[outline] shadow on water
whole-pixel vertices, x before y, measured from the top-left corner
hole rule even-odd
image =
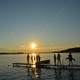
[[[32,68],[27,68],[27,72],[28,74],[27,74],[28,80],[48,80],[49,79],[49,80],[52,80],[53,79],[53,80],[66,80],[67,77],[67,80],[78,80],[75,78],[76,76],[75,73],[74,73],[75,71],[71,69],[71,70],[54,69],[54,70],[52,70],[53,71],[52,74],[54,76],[53,78],[51,76],[48,77],[48,79],[46,79],[47,76],[46,76],[43,78],[43,76],[42,76],[42,69],[41,68],[34,68],[33,66]],[[45,69],[47,71],[47,69]],[[51,70],[51,69],[50,70]],[[45,72],[46,73],[46,72]],[[48,73],[49,74],[49,73]],[[50,73],[51,74],[51,73]],[[54,74],[53,74],[54,73]],[[66,76],[65,75],[66,75]],[[65,76],[65,77],[64,76]]]
[[[55,75],[54,80],[65,80],[67,78],[64,78],[63,74],[64,76],[63,71],[64,71],[66,70],[56,69],[54,71],[54,74],[55,72],[54,77]],[[68,75],[67,79],[70,80],[78,80],[76,79],[75,78],[74,70],[72,69],[71,70],[67,70],[68,72],[67,76]],[[66,74],[66,73],[65,72],[65,74]]]
[[[55,76],[54,79],[57,80],[64,80],[62,78],[62,74],[61,69],[55,69],[54,72],[55,73],[54,76]]]
[[[72,69],[70,70],[69,71],[69,80],[75,80],[74,77],[75,77],[74,72]]]

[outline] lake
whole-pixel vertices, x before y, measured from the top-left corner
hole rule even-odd
[[[13,67],[12,63],[18,63],[16,62],[20,63],[18,62],[22,63],[26,63],[27,62],[26,57],[28,55],[24,54],[11,54],[9,55],[0,55],[0,80],[80,80],[80,70],[68,70],[56,69],[52,69],[40,68],[42,69],[38,68],[34,68],[18,67]],[[45,54],[40,54],[41,58],[41,60],[50,59],[50,64],[54,64],[54,53],[43,53]],[[77,60],[73,62],[75,66],[76,65],[80,65],[80,53],[72,53],[73,58],[74,58]],[[68,53],[60,53],[61,55],[61,60],[62,64],[64,64],[68,65],[68,60],[65,59],[68,57]],[[55,53],[56,55],[58,54],[56,53]],[[31,60],[30,61],[31,63]]]

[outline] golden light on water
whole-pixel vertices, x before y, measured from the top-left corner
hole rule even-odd
[[[33,64],[37,63],[36,62],[36,54],[34,53],[32,53]]]
[[[36,68],[36,64],[35,66],[36,60],[36,54],[34,53],[32,53],[32,65],[33,63],[32,67],[35,68]]]
[[[36,68],[36,65],[34,64],[31,66],[34,68]]]
[[[36,67],[35,62],[36,64],[36,54],[34,52],[36,48],[37,45],[34,43],[32,43],[31,46],[33,52],[32,53],[32,62],[33,66],[31,66],[35,68]]]

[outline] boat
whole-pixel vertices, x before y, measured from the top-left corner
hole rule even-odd
[[[43,64],[50,64],[50,60],[42,60],[44,61],[36,62],[36,67],[39,68],[44,68],[48,66],[42,65]]]
[[[49,64],[50,62],[50,60],[42,60],[44,61],[36,62],[36,64]]]

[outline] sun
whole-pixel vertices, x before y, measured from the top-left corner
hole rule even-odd
[[[34,43],[31,44],[32,49],[35,49],[36,48],[36,44]]]

